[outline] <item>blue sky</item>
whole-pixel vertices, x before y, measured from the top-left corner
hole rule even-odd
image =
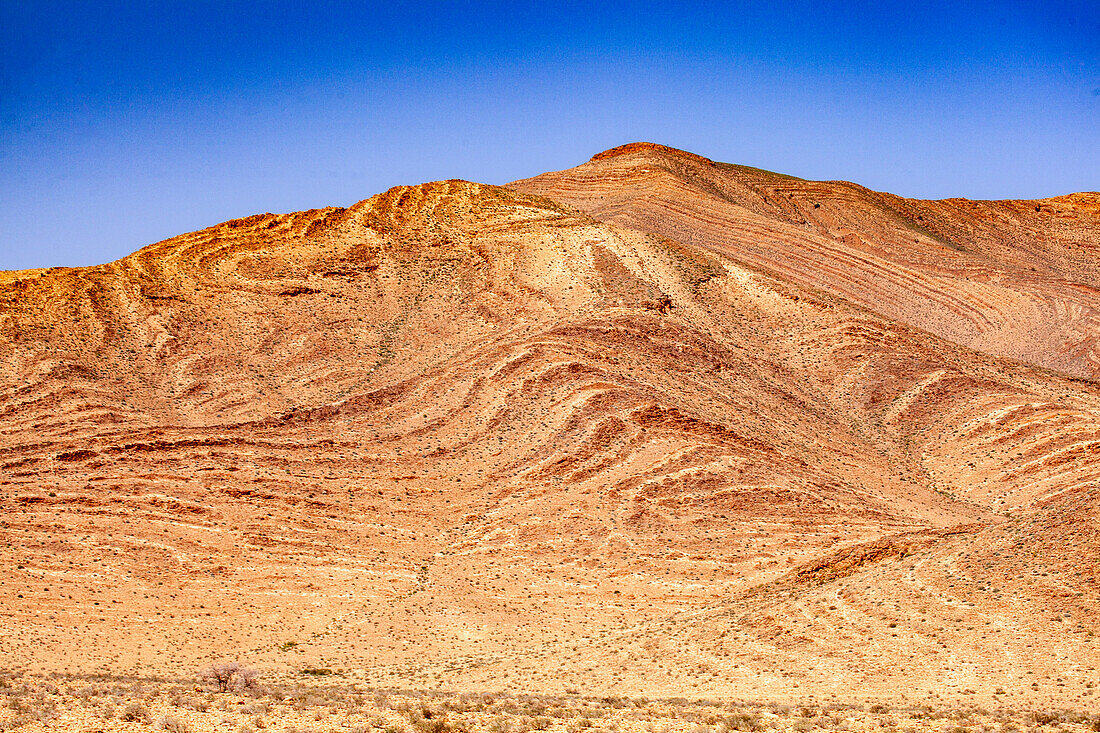
[[[969,3],[809,2],[660,4],[643,2],[471,3],[175,2],[65,2],[0,0],[0,269],[94,264],[118,258],[154,241],[251,213],[350,204],[392,186],[454,177],[497,183],[578,164],[600,150],[634,140],[661,142],[729,162],[748,164],[810,178],[845,179],[908,196],[994,198],[1036,197],[1100,188],[1100,2]]]

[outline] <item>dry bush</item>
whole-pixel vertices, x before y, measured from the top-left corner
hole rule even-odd
[[[451,724],[446,718],[437,717],[433,717],[429,719],[421,719],[413,722],[414,728],[420,733],[455,733],[461,729]]]
[[[727,733],[727,731],[758,731],[763,729],[764,727],[759,716],[751,713],[741,712],[727,717],[721,720],[718,727],[719,733]]]
[[[1029,715],[1029,720],[1036,725],[1048,725],[1059,720],[1059,716],[1055,713],[1043,711],[1034,711]]]
[[[90,699],[98,696],[102,694],[101,689],[95,685],[86,685],[72,692],[72,696],[81,699]]]
[[[119,720],[126,722],[137,722],[148,723],[151,719],[148,711],[144,706],[139,703],[128,703],[119,715]]]
[[[177,696],[171,699],[171,703],[174,707],[192,710],[198,712],[206,712],[209,708],[209,704],[204,699],[186,696]]]
[[[233,689],[239,692],[254,692],[259,690],[259,678],[260,674],[258,670],[247,668],[239,668],[231,684]]]
[[[235,662],[224,661],[215,663],[207,667],[198,670],[197,675],[199,679],[219,692],[228,692],[233,678],[240,668],[239,663]]]
[[[55,704],[40,704],[36,701],[29,704],[18,706],[9,705],[15,713],[6,723],[0,724],[0,730],[15,729],[36,722],[46,723],[60,716]]]
[[[232,691],[241,692],[252,692],[258,690],[259,671],[243,667],[237,661],[220,661],[197,671],[197,675],[202,682],[215,691],[223,693]]]
[[[158,719],[154,726],[155,730],[165,731],[168,733],[191,733],[190,727],[178,719],[170,716],[165,716]]]

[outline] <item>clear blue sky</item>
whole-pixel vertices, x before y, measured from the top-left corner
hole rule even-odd
[[[0,0],[0,269],[92,264],[113,260],[150,242],[248,214],[350,204],[394,185],[457,177],[496,184],[580,163],[602,149],[637,139],[664,143],[718,159],[814,178],[841,178],[912,197],[1030,198],[1100,188],[1100,1],[1016,3],[782,2],[657,4],[644,2],[354,3],[174,0],[67,2]]]

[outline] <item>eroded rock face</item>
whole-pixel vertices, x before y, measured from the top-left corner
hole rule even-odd
[[[775,698],[950,695],[1062,703],[1084,700],[1098,659],[1090,634],[1100,630],[1096,494],[1100,471],[1100,390],[1093,383],[995,355],[1023,345],[974,350],[956,343],[1029,287],[1051,289],[1047,304],[1090,298],[1070,243],[1095,242],[1099,225],[1089,196],[1037,203],[908,202],[843,184],[811,184],[718,164],[672,149],[634,145],[606,152],[581,168],[515,185],[542,195],[458,181],[397,188],[349,208],[250,217],[156,244],[107,266],[0,274],[0,489],[4,562],[0,666],[80,671],[183,671],[212,656],[237,656],[270,669],[339,668],[370,684]],[[1063,225],[1029,251],[997,236],[1009,211],[1048,233]],[[1089,322],[1090,310],[1067,308],[1050,339]],[[1009,255],[1046,265],[1028,280]],[[978,298],[983,278],[1010,295]],[[914,210],[928,222],[920,232],[905,223]],[[1065,357],[1086,372],[1091,356]]]

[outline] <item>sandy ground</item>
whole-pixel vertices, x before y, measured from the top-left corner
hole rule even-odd
[[[1100,729],[1100,715],[1064,710],[1031,710],[966,708],[902,707],[825,704],[776,705],[744,700],[731,701],[674,699],[654,700],[617,696],[461,694],[370,689],[335,681],[264,682],[251,692],[214,692],[192,682],[106,677],[73,678],[5,678],[0,694],[5,704],[0,714],[0,725],[26,731],[136,731],[161,730],[173,733],[219,731],[287,731],[293,733],[344,731],[392,733],[526,733],[533,730],[560,733],[728,733],[732,731],[933,731],[946,733],[1085,732]]]

